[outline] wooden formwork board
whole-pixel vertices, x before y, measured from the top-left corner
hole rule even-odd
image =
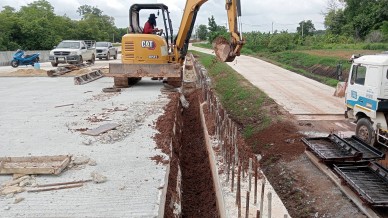
[[[57,175],[61,173],[64,168],[69,164],[70,160],[70,155],[58,155],[56,156],[42,156],[20,157],[4,157],[0,158],[0,174],[53,174]]]

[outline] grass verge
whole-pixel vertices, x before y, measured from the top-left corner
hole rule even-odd
[[[272,120],[269,114],[268,106],[275,103],[272,99],[268,97],[265,93],[254,86],[242,76],[236,72],[229,66],[226,63],[220,62],[214,56],[194,51],[191,52],[197,56],[202,65],[207,69],[209,75],[212,80],[213,87],[218,94],[222,104],[232,117],[233,120],[243,127],[242,131],[245,138],[249,138],[254,134],[270,125]]]

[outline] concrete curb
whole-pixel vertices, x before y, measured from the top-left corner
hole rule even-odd
[[[220,182],[220,179],[218,175],[217,164],[216,166],[217,161],[216,161],[212,146],[208,132],[207,128],[204,114],[203,107],[206,103],[206,102],[202,103],[198,103],[200,104],[200,112],[202,128],[204,133],[205,141],[206,146],[212,174],[213,179],[213,183],[214,189],[216,193],[216,201],[219,214],[221,218],[227,218],[226,213],[225,206],[222,189]]]

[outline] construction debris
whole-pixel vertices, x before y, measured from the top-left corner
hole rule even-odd
[[[92,172],[91,175],[92,178],[94,183],[103,183],[107,181],[107,177],[97,172]]]
[[[106,93],[116,92],[120,92],[122,90],[120,88],[112,87],[106,87],[108,88],[103,88],[102,91]]]
[[[54,107],[56,108],[68,106],[73,106],[75,104],[66,104],[64,105],[60,105]]]
[[[83,183],[77,183],[79,184],[68,185],[48,188],[36,189],[31,189],[26,192],[35,192],[50,191],[64,189],[74,188],[78,187],[82,187],[83,185]]]
[[[66,168],[70,161],[70,155],[58,155],[56,156],[43,156],[21,157],[6,157],[0,158],[0,174],[23,174],[27,175],[36,174],[53,174],[57,175],[61,173],[64,168]]]
[[[104,76],[102,72],[100,70],[97,70],[84,74],[83,75],[74,77],[74,84],[77,85],[82,85],[98,79],[103,77]]]
[[[31,178],[31,177],[27,175],[22,177],[21,177],[17,179],[11,180],[2,184],[1,186],[5,187],[6,186],[12,186],[18,184],[23,181]]]
[[[67,73],[77,70],[81,69],[82,68],[88,67],[91,65],[83,64],[75,64],[71,65],[67,65],[56,68],[58,69],[52,70],[47,71],[47,76],[52,77],[60,76]]]
[[[13,194],[24,192],[26,190],[22,187],[16,186],[7,186],[5,187],[0,189],[0,195],[4,195]]]
[[[347,82],[339,82],[337,85],[336,89],[333,96],[343,98],[341,97],[345,97],[345,94],[347,86]]]
[[[66,185],[75,184],[82,183],[91,182],[92,180],[90,179],[88,180],[82,180],[69,182],[55,183],[50,184],[38,185],[35,187],[46,187],[57,186]]]
[[[109,123],[100,126],[94,129],[88,130],[81,133],[83,134],[93,136],[97,136],[110,130],[117,128],[120,124],[113,123]]]
[[[16,197],[13,203],[16,204],[17,204],[24,200],[26,198],[21,197],[17,197],[17,199]]]
[[[180,101],[182,105],[185,109],[189,108],[189,102],[188,102],[183,94],[181,94],[180,97]]]

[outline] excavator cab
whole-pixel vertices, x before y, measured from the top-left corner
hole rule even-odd
[[[169,55],[173,38],[173,31],[168,9],[167,5],[161,4],[133,4],[129,10],[129,22],[128,33],[123,38],[122,50],[123,54],[123,63],[133,64],[136,63],[140,64],[144,63],[151,64],[157,64],[168,63],[170,58]],[[143,14],[147,14],[147,16],[152,13],[157,14],[157,23],[163,31],[158,34],[143,34],[143,27],[146,20],[140,23],[140,14],[141,10]]]
[[[128,78],[139,78],[143,77],[166,78],[169,84],[178,84],[182,79],[182,68],[188,48],[190,40],[197,14],[200,8],[208,0],[186,0],[186,4],[183,13],[179,29],[174,39],[172,25],[167,5],[161,4],[135,4],[130,7],[129,12],[129,21],[128,34],[124,35],[121,42],[122,50],[121,63],[109,63],[109,73],[104,75],[114,77],[115,86],[120,87],[128,87]],[[239,24],[241,13],[241,9],[240,0],[225,0],[225,7],[228,17],[229,29],[231,36],[231,40],[222,39],[215,42],[214,48],[216,56],[222,61],[227,62],[233,61],[236,56],[240,55],[240,51],[245,42],[240,31]],[[160,34],[144,34],[142,28],[144,24],[139,21],[141,11],[146,15],[154,14],[157,10],[157,24],[164,25],[164,31]]]

